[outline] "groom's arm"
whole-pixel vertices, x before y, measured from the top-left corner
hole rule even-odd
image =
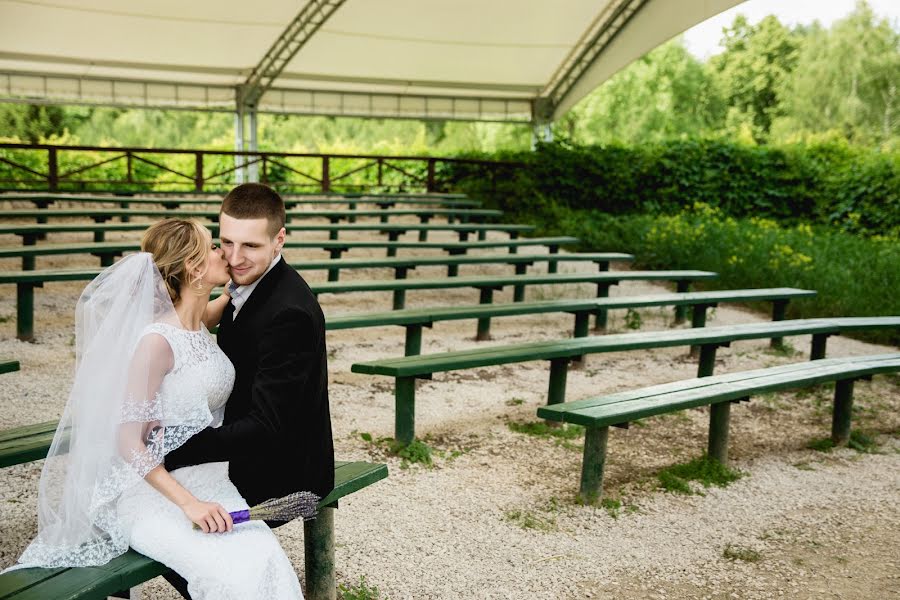
[[[300,407],[296,405],[298,397],[306,387],[313,369],[319,364],[318,348],[321,334],[316,332],[310,315],[296,307],[279,313],[269,323],[260,338],[258,368],[252,388],[251,408],[243,418],[217,428],[207,428],[191,438],[183,445],[166,456],[166,465],[169,469],[208,462],[229,461],[244,454],[249,447],[263,451],[285,435],[297,434],[288,430]]]

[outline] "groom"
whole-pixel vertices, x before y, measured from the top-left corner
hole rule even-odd
[[[231,271],[231,300],[225,308],[218,327],[218,344],[235,366],[236,376],[221,428],[206,428],[165,457],[167,469],[208,462],[229,462],[229,477],[250,505],[306,489],[324,498],[334,487],[334,464],[327,381],[327,359],[324,316],[306,281],[280,257],[285,238],[285,212],[283,200],[274,190],[262,184],[246,183],[235,188],[224,198],[220,214],[220,242]]]

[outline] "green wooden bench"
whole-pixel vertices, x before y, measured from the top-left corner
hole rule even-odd
[[[569,363],[590,354],[683,346],[700,346],[698,376],[710,376],[713,371],[717,349],[737,341],[803,335],[812,335],[812,359],[824,359],[828,337],[850,331],[869,329],[900,328],[900,316],[884,317],[853,317],[789,320],[710,327],[606,335],[498,346],[355,363],[350,370],[355,373],[385,375],[395,378],[395,438],[401,443],[409,443],[414,439],[415,379],[431,379],[434,373],[541,360],[550,361],[550,372],[547,404],[564,403]]]
[[[725,302],[751,302],[770,301],[773,305],[773,321],[784,320],[787,303],[792,299],[815,297],[816,291],[791,288],[756,289],[656,294],[585,299],[563,299],[537,302],[435,307],[332,316],[326,318],[326,329],[333,330],[389,326],[402,326],[406,329],[405,356],[420,354],[423,327],[431,327],[435,322],[452,320],[477,319],[476,341],[489,339],[491,318],[495,317],[555,313],[570,313],[574,315],[573,337],[584,337],[588,336],[588,317],[600,311],[683,305],[692,307],[692,327],[704,327],[708,309]],[[772,345],[780,345],[780,339],[775,338]]]
[[[37,600],[60,599],[101,600],[169,572],[168,567],[130,549],[128,552],[99,567],[65,568],[34,568],[17,570],[0,575],[0,600]],[[334,599],[335,595],[334,545],[334,512],[340,499],[388,477],[387,465],[362,462],[335,462],[335,489],[319,503],[318,518],[304,523],[305,580],[306,584],[305,597],[314,600]]]
[[[679,292],[687,292],[692,282],[715,279],[718,274],[706,271],[684,270],[673,270],[669,271],[618,271],[555,273],[526,275],[426,278],[383,280],[370,280],[336,281],[317,283],[310,286],[315,295],[326,293],[343,293],[377,291],[393,291],[393,309],[398,310],[404,308],[407,291],[416,290],[450,289],[467,287],[476,288],[480,293],[479,304],[491,304],[493,300],[493,292],[508,286],[520,286],[587,283],[596,283],[598,297],[607,296],[610,287],[624,281],[675,281]]]
[[[44,208],[57,202],[82,203],[104,203],[117,205],[121,208],[127,208],[131,205],[158,205],[174,209],[184,205],[220,205],[222,195],[213,195],[205,197],[177,196],[173,195],[163,196],[111,195],[85,194],[19,193],[2,193],[0,197],[0,201],[30,201],[38,208]],[[423,195],[415,196],[396,195],[385,197],[336,195],[316,197],[303,197],[282,195],[285,205],[288,209],[301,205],[345,205],[351,208],[362,205],[374,205],[387,209],[399,204],[464,208],[468,207],[475,208],[481,206],[481,202],[461,195],[457,197],[436,196],[432,197]]]
[[[441,224],[354,223],[350,224],[309,224],[287,223],[284,227],[288,233],[299,232],[328,231],[330,240],[337,240],[339,232],[365,232],[374,231],[388,235],[390,241],[397,241],[400,236],[411,231],[419,231],[419,241],[427,241],[427,233],[433,231],[449,231],[457,233],[460,242],[468,241],[468,236],[473,233],[477,233],[480,240],[484,240],[487,232],[491,231],[508,233],[513,240],[520,234],[535,230],[534,226],[518,224],[495,224],[473,223]],[[48,233],[92,232],[95,242],[104,242],[106,232],[144,231],[153,223],[125,223],[68,223],[62,224],[0,225],[0,235],[7,234],[22,236],[24,245],[34,245],[38,239],[44,239]],[[218,236],[218,223],[211,223],[207,225],[214,237]],[[393,254],[388,246],[388,256]]]
[[[0,359],[0,374],[1,374],[19,371],[20,367],[20,363],[16,360],[4,359]]]
[[[553,274],[541,275],[518,275],[483,277],[454,277],[435,279],[366,280],[345,282],[337,281],[315,283],[310,286],[314,294],[372,291],[392,291],[394,296],[394,309],[400,309],[404,307],[406,291],[412,289],[447,289],[465,287],[473,287],[481,290],[481,304],[491,304],[493,291],[509,285],[518,286],[594,282],[598,287],[598,295],[608,294],[609,287],[625,280],[650,280],[675,281],[679,292],[687,291],[691,281],[715,279],[716,274],[703,271],[616,271],[612,272]],[[0,272],[0,284],[15,284],[17,292],[17,338],[24,341],[32,341],[34,332],[34,287],[42,287],[45,282],[90,281],[99,273],[99,269],[81,269],[77,270],[43,270],[11,272]]]
[[[710,409],[708,456],[727,464],[730,412],[731,403],[749,400],[754,395],[832,382],[836,382],[833,406],[831,440],[836,445],[847,444],[850,433],[854,381],[882,373],[900,371],[900,353],[889,354],[816,360],[811,362],[698,378],[542,407],[536,412],[540,418],[583,425],[586,429],[580,485],[580,496],[584,502],[595,503],[601,496],[609,427],[626,427],[630,422],[657,415],[708,405]]]
[[[219,209],[201,209],[197,208],[186,210],[170,208],[160,209],[141,206],[128,208],[43,209],[16,209],[0,210],[0,219],[35,219],[40,223],[46,223],[48,218],[89,218],[97,222],[103,222],[114,218],[127,219],[138,216],[165,218],[169,217],[200,218],[217,221],[220,213]],[[502,216],[502,211],[492,209],[460,208],[431,208],[360,210],[287,210],[285,215],[288,222],[294,219],[325,218],[334,223],[353,217],[378,217],[382,223],[387,223],[390,217],[416,216],[424,223],[433,218],[440,216],[466,221]]]

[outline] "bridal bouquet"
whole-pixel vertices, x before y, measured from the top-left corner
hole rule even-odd
[[[270,499],[248,509],[244,510],[229,512],[235,524],[243,523],[252,520],[289,521],[299,518],[309,520],[315,517],[317,512],[317,507],[320,497],[310,492],[302,491],[293,493],[283,497]],[[193,529],[201,529],[198,525],[194,523]]]

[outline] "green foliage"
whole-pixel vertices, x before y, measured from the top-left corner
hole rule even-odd
[[[684,139],[637,146],[575,146],[562,143],[541,145],[536,152],[500,154],[488,157],[516,161],[503,176],[493,179],[477,165],[464,164],[448,165],[443,173],[452,188],[488,200],[517,218],[536,216],[544,221],[560,219],[559,208],[576,208],[596,210],[613,215],[637,213],[672,214],[699,202],[721,209],[727,215],[737,217],[760,216],[791,224],[803,222],[826,224],[847,231],[880,234],[900,231],[900,152],[890,153],[850,146],[845,141],[761,147],[711,139]]]
[[[628,308],[626,312],[625,319],[625,324],[626,328],[636,330],[641,328],[642,324],[642,319],[640,313],[636,310],[632,308]]]
[[[407,468],[410,463],[418,463],[428,467],[433,466],[432,453],[432,448],[420,440],[413,440],[410,444],[404,445],[394,442],[390,449],[394,454],[402,459],[401,464],[401,468]]]
[[[859,430],[852,430],[847,445],[850,448],[861,453],[871,453],[875,451],[877,447],[877,442],[873,437]],[[820,452],[828,453],[836,447],[830,438],[817,438],[807,443],[807,448]]]
[[[338,598],[341,600],[382,600],[379,590],[376,586],[370,586],[366,581],[365,576],[360,576],[359,584],[351,585],[340,584],[338,587]]]
[[[693,490],[689,482],[696,481],[708,488],[712,486],[725,487],[744,475],[740,472],[726,466],[716,460],[704,456],[688,462],[669,467],[659,472],[657,476],[661,488],[674,493],[692,494]]]
[[[542,531],[550,531],[556,528],[556,521],[555,517],[551,516],[546,517],[527,510],[513,509],[504,512],[504,520],[525,529],[530,529]],[[555,506],[551,505],[547,512],[555,512]]]
[[[579,425],[569,424],[551,424],[545,421],[523,422],[514,422],[510,421],[507,424],[510,430],[519,433],[539,437],[554,438],[566,440],[578,439],[584,435],[584,427]]]

